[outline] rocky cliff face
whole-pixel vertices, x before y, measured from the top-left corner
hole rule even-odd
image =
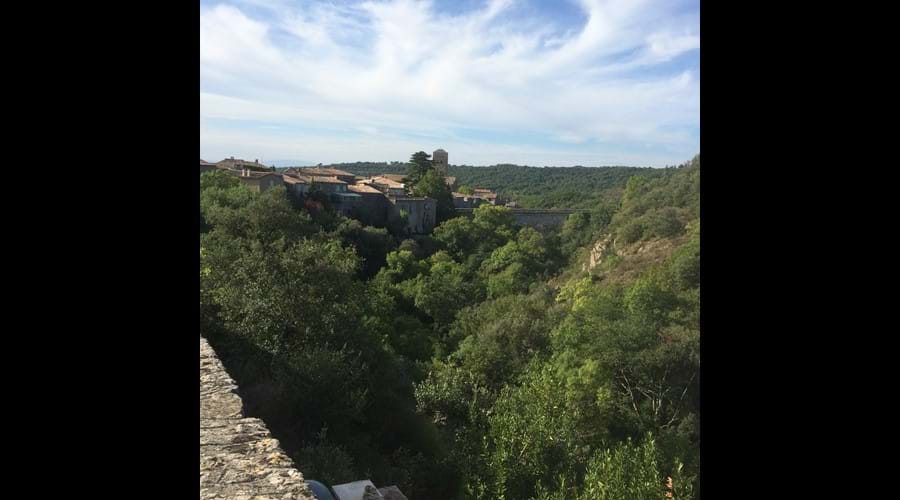
[[[261,419],[243,417],[242,402],[236,392],[237,387],[205,339],[200,337],[200,499],[256,500],[315,500],[301,473],[294,468],[291,459],[280,449],[278,441],[273,439]]]
[[[589,272],[602,262],[603,258],[609,254],[613,248],[615,242],[612,235],[608,235],[597,242],[591,248],[589,254],[588,262],[582,265],[582,270]]]
[[[608,235],[597,241],[590,249],[587,259],[582,265],[582,272],[597,273],[595,269],[614,256],[618,261],[611,267],[601,272],[607,280],[615,282],[629,279],[647,267],[663,261],[670,256],[675,249],[688,241],[689,236],[683,235],[673,238],[656,238],[625,245],[614,239],[612,235]]]

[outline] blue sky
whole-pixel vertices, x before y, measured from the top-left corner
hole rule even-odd
[[[211,162],[232,156],[263,161],[298,159],[313,162],[404,161],[417,150],[447,149],[452,164],[488,165],[498,163],[569,166],[631,165],[660,167],[684,162],[699,152],[699,0],[467,0],[445,1],[397,0],[341,1],[237,0],[200,2],[200,157]]]

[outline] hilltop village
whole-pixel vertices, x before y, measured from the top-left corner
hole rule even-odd
[[[370,177],[363,177],[338,169],[319,166],[297,167],[276,170],[255,160],[251,162],[232,157],[215,163],[209,163],[200,158],[200,173],[218,169],[236,176],[251,190],[262,191],[278,186],[284,186],[290,195],[309,210],[322,210],[326,205],[343,215],[376,227],[385,227],[391,224],[398,224],[405,233],[410,235],[429,234],[435,228],[437,200],[427,197],[411,196],[406,176],[399,174],[386,174]],[[432,160],[434,167],[444,178],[452,193],[454,209],[472,209],[484,204],[499,205],[505,202],[491,189],[474,188],[471,194],[457,193],[456,178],[447,175],[449,154],[443,149],[433,151]]]

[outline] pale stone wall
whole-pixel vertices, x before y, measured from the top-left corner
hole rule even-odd
[[[200,499],[221,500],[315,500],[301,473],[294,468],[291,460],[281,449],[260,418],[244,418],[241,399],[236,392],[237,386],[227,373],[212,349],[204,338],[200,336]]]
[[[408,215],[406,226],[406,230],[411,234],[430,234],[433,230],[436,223],[436,208],[437,200],[426,197],[419,198],[407,197],[398,197],[389,199],[394,204],[390,217],[395,218],[400,217],[400,210],[406,211]]]

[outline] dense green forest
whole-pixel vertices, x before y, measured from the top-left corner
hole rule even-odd
[[[572,215],[558,232],[515,226],[509,208],[480,206],[472,218],[448,217],[426,238],[399,240],[386,229],[367,227],[334,214],[310,214],[292,204],[281,187],[256,194],[243,187],[237,178],[216,170],[200,175],[201,329],[240,386],[248,414],[263,419],[306,477],[334,484],[367,478],[380,485],[397,484],[410,499],[590,499],[699,498],[700,156],[681,166],[667,169],[530,169],[523,167],[450,167],[460,181],[534,197],[538,206],[575,206],[590,209]],[[412,171],[406,163],[372,173],[345,163],[336,167],[362,174]],[[524,178],[535,179],[545,192],[531,194]],[[425,166],[421,178],[435,176]]]
[[[501,195],[527,208],[565,208],[588,209],[613,201],[621,196],[620,189],[631,176],[654,178],[664,174],[668,169],[624,167],[531,167],[504,164],[484,167],[450,165],[448,175],[457,177],[457,186],[479,187],[497,190]],[[372,163],[359,162],[328,165],[362,176],[373,176],[383,174],[407,174],[407,165],[403,163]]]

